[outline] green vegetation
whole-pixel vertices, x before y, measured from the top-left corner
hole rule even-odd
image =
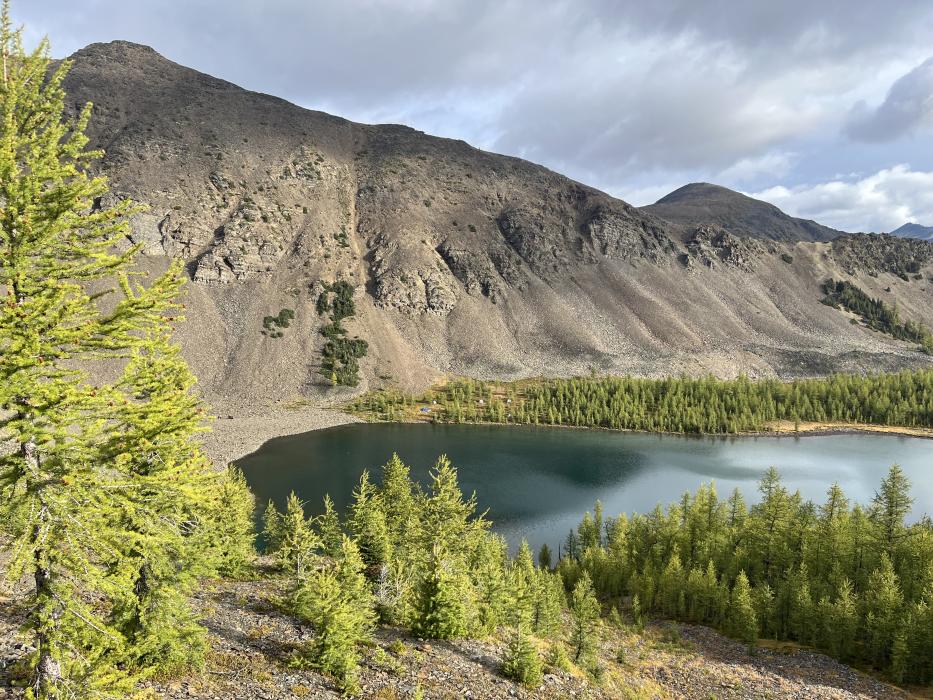
[[[342,226],[340,230],[333,235],[334,239],[340,247],[346,248],[350,245],[346,227]]]
[[[310,520],[297,516],[290,530],[307,538],[303,546],[281,535],[283,518],[272,506],[267,528],[276,535],[268,539],[268,550],[292,576],[294,586],[290,609],[313,624],[318,634],[313,642],[301,650],[297,663],[310,663],[334,675],[346,687],[352,687],[356,671],[358,646],[366,640],[376,615],[384,622],[405,626],[421,638],[440,639],[485,636],[508,622],[515,630],[506,666],[510,675],[529,685],[540,682],[540,660],[526,636],[531,633],[545,637],[559,634],[564,585],[555,573],[535,567],[531,551],[524,544],[515,560],[509,560],[505,541],[489,532],[490,523],[476,512],[476,497],[464,498],[458,485],[456,471],[445,457],[439,458],[426,491],[411,480],[408,468],[395,455],[382,469],[382,486],[376,486],[365,472],[343,523],[326,503],[324,515]],[[593,610],[599,611],[591,589],[581,608],[580,634],[595,635]],[[301,570],[294,566],[293,551],[312,551],[314,555]],[[296,512],[301,503],[293,496],[286,511]],[[342,542],[336,552],[329,543],[338,532]]]
[[[836,281],[829,279],[823,286],[824,298],[821,302],[834,308],[840,308],[858,315],[869,328],[885,333],[897,339],[918,343],[923,351],[933,355],[933,334],[923,324],[908,320],[902,322],[897,309],[890,306],[879,299],[872,299],[864,291],[847,281]]]
[[[0,289],[5,297],[0,307],[0,443],[0,542],[5,578],[12,588],[29,583],[22,630],[30,650],[17,669],[29,684],[25,697],[42,700],[95,697],[128,697],[139,677],[154,673],[173,673],[202,664],[207,638],[187,600],[198,579],[241,569],[252,543],[252,499],[238,473],[216,473],[195,439],[204,428],[204,410],[193,391],[194,379],[170,339],[182,281],[180,263],[143,287],[135,265],[136,248],[126,249],[127,217],[140,209],[125,201],[111,208],[92,206],[108,192],[105,178],[87,174],[98,153],[86,150],[89,105],[73,120],[65,117],[64,79],[70,63],[52,64],[46,42],[27,55],[4,3],[0,33],[4,67],[0,95]],[[118,370],[112,382],[94,381],[92,370],[103,358]]]
[[[373,595],[364,576],[364,564],[356,544],[348,538],[343,537],[340,549],[332,562],[305,576],[299,574],[298,584],[293,596],[292,611],[301,618],[313,625],[316,632],[315,639],[303,647],[295,659],[296,665],[310,665],[334,676],[344,691],[354,693],[357,689],[355,677],[359,656],[359,646],[369,640],[376,620]]]
[[[899,467],[893,466],[869,506],[851,505],[837,484],[828,489],[826,503],[817,506],[786,490],[773,468],[759,482],[760,502],[749,509],[738,489],[723,501],[710,485],[646,515],[604,517],[600,503],[568,536],[555,570],[537,566],[525,542],[510,560],[503,540],[489,532],[490,523],[476,513],[476,498],[463,499],[455,470],[445,458],[439,458],[426,491],[410,480],[409,469],[395,455],[384,467],[381,487],[364,474],[343,522],[327,507],[325,515],[304,522],[314,560],[300,573],[281,556],[282,539],[271,541],[271,551],[294,577],[293,610],[313,623],[319,635],[300,652],[299,662],[315,664],[352,688],[359,646],[367,640],[375,620],[408,627],[415,636],[438,639],[484,636],[506,626],[508,640],[502,663],[503,674],[531,687],[540,683],[542,662],[534,636],[549,646],[548,665],[564,668],[577,667],[599,678],[596,650],[605,625],[627,627],[618,608],[630,599],[626,615],[639,630],[649,614],[716,627],[754,648],[762,636],[812,645],[842,660],[882,671],[897,682],[929,683],[933,676],[933,522],[904,523],[912,504],[909,484]],[[348,531],[337,551],[328,554],[326,530]],[[672,644],[679,644],[675,627],[666,635]]]
[[[509,384],[471,380],[453,381],[415,398],[392,390],[368,394],[350,405],[350,410],[375,420],[396,420],[427,416],[439,422],[482,422],[581,426],[686,433],[731,433],[765,430],[774,420],[853,423],[933,428],[933,370],[873,375],[836,375],[828,378],[787,382],[770,379],[754,381],[744,377],[725,381],[710,377],[655,379],[603,377],[529,380]]]
[[[787,264],[792,264],[793,262],[793,258],[790,254],[786,253],[782,253],[780,257],[781,257],[781,260]]]
[[[355,304],[353,298],[353,286],[348,282],[340,280],[325,288],[316,301],[316,310],[319,316],[330,312],[330,322],[322,327],[320,332],[326,339],[322,352],[321,374],[329,378],[334,386],[339,385],[354,387],[359,384],[359,360],[367,354],[368,344],[365,340],[358,338],[346,338],[347,333],[342,324],[342,320],[355,316]]]
[[[694,623],[712,625],[753,646],[759,637],[792,640],[816,647],[840,659],[886,671],[892,679],[922,684],[933,681],[933,523],[927,517],[912,525],[904,524],[911,507],[910,485],[899,467],[893,466],[869,506],[851,505],[837,483],[829,487],[824,504],[816,505],[787,490],[773,468],[759,482],[760,502],[748,509],[738,489],[726,501],[719,498],[713,486],[703,486],[694,494],[685,494],[665,510],[658,506],[650,514],[609,519],[599,531],[589,513],[568,539],[558,570],[568,585],[591,577],[600,596],[611,599],[633,595],[633,620],[648,612]]]
[[[298,576],[302,575],[312,557],[312,553],[321,545],[304,516],[303,504],[293,491],[287,499],[285,513],[279,513],[274,504],[270,500],[264,514],[264,528],[262,534],[267,547],[276,553],[276,557],[280,566]]]
[[[571,623],[570,640],[574,663],[583,664],[592,664],[596,649],[596,626],[600,618],[601,607],[594,591],[592,582],[588,572],[582,571],[573,586],[570,602]]]
[[[295,316],[293,309],[284,308],[275,316],[265,316],[263,320],[263,327],[262,334],[275,338],[279,338],[283,336],[283,329],[288,328]]]
[[[529,688],[536,688],[541,684],[543,677],[543,666],[542,661],[534,645],[522,628],[518,626],[510,638],[503,661],[502,668],[503,675],[516,681]]]

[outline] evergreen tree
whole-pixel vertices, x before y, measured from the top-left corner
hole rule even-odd
[[[310,521],[305,518],[303,504],[293,490],[287,498],[285,512],[281,515],[270,500],[265,515],[265,534],[267,545],[267,552],[274,556],[282,568],[298,578],[302,577],[316,551],[320,546],[320,541],[312,528]]]
[[[538,558],[538,564],[542,569],[551,570],[552,566],[552,553],[547,543],[543,543],[539,551]]]
[[[900,466],[895,464],[891,466],[888,475],[882,482],[873,499],[870,517],[875,526],[878,540],[883,551],[892,559],[896,558],[896,548],[899,542],[911,532],[904,526],[904,519],[909,512],[913,502],[910,496],[910,483]]]
[[[421,550],[429,555],[436,543],[448,558],[457,559],[466,555],[479,537],[484,536],[490,525],[482,516],[476,517],[476,495],[472,494],[469,499],[464,499],[458,483],[456,471],[446,456],[442,455],[438,460],[430,475],[431,481],[428,494],[422,506],[420,529]]]
[[[418,636],[430,639],[453,639],[462,637],[467,633],[468,625],[467,613],[468,595],[462,576],[459,572],[452,570],[451,561],[440,544],[436,544],[429,562],[428,568],[418,584],[413,611],[412,630]]]
[[[223,563],[225,550],[216,548],[196,558],[194,547],[225,543],[225,533],[216,531],[216,506],[207,463],[193,438],[204,416],[189,392],[191,378],[166,339],[181,283],[179,263],[144,288],[133,271],[136,248],[126,247],[127,216],[135,211],[128,201],[111,208],[96,205],[107,192],[106,179],[87,174],[98,153],[86,150],[89,105],[73,120],[66,119],[63,81],[71,64],[52,65],[46,41],[30,54],[23,49],[20,31],[13,31],[6,3],[0,21],[0,50],[4,66],[0,100],[0,287],[7,294],[0,310],[0,431],[16,448],[0,457],[0,527],[12,553],[6,572],[11,581],[27,577],[33,584],[25,625],[35,650],[29,657],[31,694],[39,698],[85,697],[97,693],[125,694],[132,684],[131,666],[138,663],[173,666],[198,660],[181,649],[187,642],[196,651],[199,633],[181,599],[191,578],[180,567],[194,561]],[[92,380],[89,369],[103,357],[124,367],[123,377],[112,384]],[[164,372],[164,387],[155,381]]]
[[[165,674],[200,665],[206,648],[205,633],[185,599],[200,577],[214,574],[216,566],[210,547],[210,521],[212,494],[224,477],[216,473],[194,436],[205,429],[202,404],[192,393],[194,378],[164,329],[133,354],[117,387],[125,397],[118,426],[111,431],[109,459],[149,485],[144,492],[145,510],[137,511],[149,517],[134,521],[130,510],[121,524],[124,546],[111,563],[113,571],[121,569],[134,578],[133,593],[117,604],[114,617],[123,632],[136,666]]]
[[[274,502],[271,498],[264,509],[262,518],[263,526],[261,534],[265,544],[266,551],[271,552],[277,548],[281,537],[282,523],[282,515],[276,507]]]
[[[898,627],[893,639],[891,650],[891,658],[889,670],[889,674],[892,680],[896,683],[902,683],[906,674],[910,658],[910,648],[908,642],[907,630],[910,624],[909,620]]]
[[[758,489],[762,497],[761,502],[752,509],[749,519],[749,546],[754,558],[754,562],[760,566],[760,576],[772,581],[775,573],[786,568],[788,557],[786,533],[793,522],[794,511],[791,497],[781,483],[780,476],[772,466],[760,480]]]
[[[842,583],[837,598],[833,603],[831,631],[829,645],[831,653],[838,658],[846,660],[853,656],[858,624],[858,603],[850,582],[846,579]]]
[[[255,538],[254,516],[255,498],[250,490],[242,471],[235,467],[228,467],[209,505],[207,517],[209,524],[204,530],[208,542],[205,548],[213,558],[212,564],[221,575],[233,577],[240,577],[246,574],[255,556],[254,542]]]
[[[345,691],[353,693],[356,688],[356,673],[359,657],[358,646],[369,639],[375,620],[372,597],[363,573],[363,563],[356,545],[348,539],[344,539],[334,568],[325,568],[309,574],[302,582],[295,594],[293,606],[298,615],[312,624],[315,629],[315,639],[302,649],[297,660],[300,664],[307,663],[334,676]]]
[[[596,547],[599,539],[599,532],[595,521],[590,513],[586,512],[578,528],[577,534],[580,548],[584,551],[588,549]]]
[[[790,618],[790,629],[794,638],[805,644],[811,644],[814,640],[815,608],[811,594],[808,572],[804,565],[792,580],[793,589],[791,593]]]
[[[543,677],[543,665],[539,654],[531,641],[525,633],[522,626],[517,626],[509,640],[502,666],[503,674],[529,688],[536,688],[541,684]]]
[[[566,557],[575,560],[579,558],[580,554],[580,542],[576,531],[570,530],[565,542],[565,549]]]
[[[658,593],[661,611],[666,617],[677,617],[680,610],[679,604],[683,592],[683,572],[679,554],[674,550],[660,579]]]
[[[509,586],[511,593],[510,609],[513,626],[526,627],[531,624],[535,606],[538,596],[537,585],[538,581],[530,548],[527,541],[523,539],[512,563],[509,574]]]
[[[384,465],[382,483],[380,491],[385,516],[386,524],[389,533],[397,537],[406,531],[408,522],[415,516],[415,486],[411,480],[409,467],[402,462],[397,454],[393,454],[390,460]],[[392,543],[396,546],[404,543],[396,541]]]
[[[574,662],[589,665],[597,647],[597,625],[601,611],[600,606],[595,594],[589,574],[584,572],[573,588],[570,601],[571,626],[570,643]]]
[[[335,557],[340,550],[344,534],[341,526],[339,517],[334,507],[333,502],[328,493],[324,495],[324,512],[317,520],[317,527],[323,552],[328,556]]]
[[[513,616],[520,610],[512,605],[514,599],[510,592],[515,590],[506,571],[507,547],[505,540],[498,536],[491,535],[480,540],[472,553],[472,559],[469,567],[470,577],[475,594],[478,632],[490,634],[509,617],[510,612]]]
[[[645,623],[644,613],[639,596],[636,592],[632,598],[632,619],[637,630],[644,630],[644,621]]]
[[[354,492],[348,520],[348,527],[355,537],[367,566],[377,569],[387,563],[391,556],[391,547],[384,503],[378,488],[371,482],[368,471],[364,471],[359,484]]]
[[[732,633],[739,639],[752,647],[756,642],[758,637],[758,625],[751,590],[747,576],[742,570],[736,579],[732,592],[730,612],[730,625]]]
[[[898,629],[903,603],[903,598],[898,579],[890,559],[884,553],[879,567],[870,575],[865,598],[865,612],[866,618],[865,631],[872,662],[880,668],[886,667],[891,657],[893,643]]]
[[[537,573],[537,595],[532,616],[532,628],[535,634],[544,637],[553,637],[559,630],[562,623],[562,613],[566,604],[565,592],[563,582],[559,574],[555,574],[540,568]]]

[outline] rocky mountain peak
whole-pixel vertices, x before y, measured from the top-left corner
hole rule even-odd
[[[693,226],[700,224],[714,225],[725,229],[735,235],[790,242],[799,241],[828,241],[844,233],[812,221],[789,216],[775,206],[721,186],[708,183],[691,183],[680,188],[659,199],[655,204],[642,207],[643,210],[672,223],[688,235]]]

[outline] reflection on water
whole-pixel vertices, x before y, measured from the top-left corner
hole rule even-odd
[[[380,468],[395,451],[412,467],[413,477],[424,483],[438,455],[446,453],[457,467],[464,493],[476,491],[481,508],[488,509],[497,529],[513,543],[525,536],[535,547],[546,541],[554,547],[598,497],[607,514],[650,511],[658,502],[665,504],[711,480],[723,497],[739,486],[749,502],[756,500],[755,484],[764,470],[773,465],[779,469],[789,489],[799,489],[804,497],[820,502],[828,485],[837,480],[851,499],[867,504],[891,463],[899,463],[913,483],[914,517],[933,511],[933,440],[882,435],[842,435],[813,437],[707,438],[534,427],[446,425],[355,424],[275,439],[238,463],[262,503],[271,498],[281,504],[292,489],[308,502],[308,514],[319,512],[323,495],[329,492],[339,510],[346,506],[362,471],[368,467],[378,481]]]

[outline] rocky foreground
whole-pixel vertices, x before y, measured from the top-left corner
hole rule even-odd
[[[383,700],[486,698],[703,698],[908,698],[909,694],[850,668],[822,654],[790,646],[764,645],[751,656],[743,645],[704,627],[656,622],[641,634],[607,625],[603,627],[600,649],[602,676],[596,681],[575,670],[548,669],[541,687],[530,691],[500,676],[498,669],[506,645],[500,638],[449,643],[423,641],[395,628],[381,628],[365,654],[360,676],[361,697]],[[152,683],[156,696],[168,700],[282,700],[342,697],[332,680],[314,671],[293,668],[289,662],[296,647],[313,635],[313,629],[282,613],[277,603],[285,591],[286,580],[276,572],[263,569],[250,581],[222,581],[199,590],[196,598],[209,628],[211,645],[206,668],[195,675]],[[10,687],[11,662],[25,650],[16,637],[18,606],[6,599],[0,607],[0,700],[23,697],[21,690]]]

